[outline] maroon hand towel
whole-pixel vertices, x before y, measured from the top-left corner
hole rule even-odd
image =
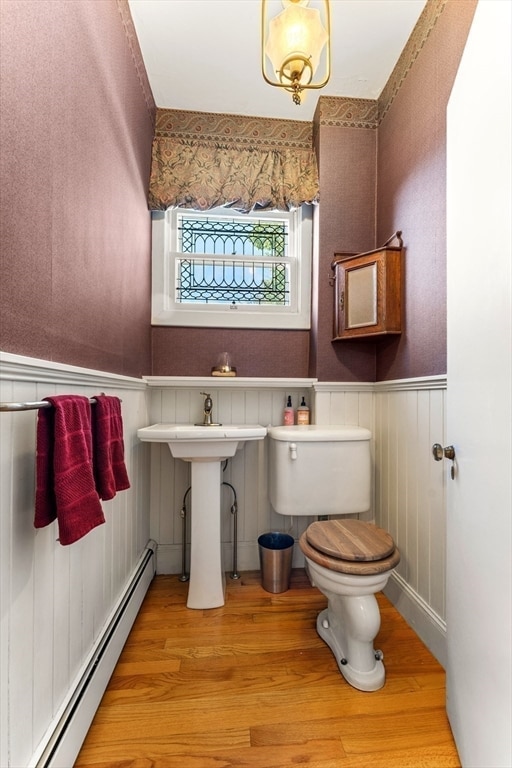
[[[88,398],[81,396],[63,395],[45,398],[54,407],[39,409],[37,425],[36,471],[35,528],[42,528],[57,518],[60,544],[65,545],[75,542],[95,527],[105,522],[103,512],[94,481],[92,457],[91,409]]]
[[[120,398],[96,394],[92,412],[92,424],[94,445],[93,456],[94,473],[97,492],[102,500],[110,500],[115,496],[117,491],[128,489],[130,485],[124,459],[123,427]]]

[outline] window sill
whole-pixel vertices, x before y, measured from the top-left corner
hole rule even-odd
[[[202,377],[186,376],[144,376],[143,378],[149,388],[190,388],[194,387],[227,388],[256,389],[280,389],[287,390],[296,388],[300,389],[313,388],[318,379],[314,378],[270,378],[248,377],[220,377],[206,376]]]

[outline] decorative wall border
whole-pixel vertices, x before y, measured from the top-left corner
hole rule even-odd
[[[416,24],[387,82],[378,99],[379,124],[382,121],[427,40],[436,24],[438,19],[445,7],[447,0],[428,0]]]
[[[312,149],[312,123],[304,121],[248,116],[220,113],[209,113],[194,111],[157,108],[156,114],[155,135],[187,141],[221,143],[238,147],[268,147]]]
[[[375,100],[345,97],[320,96],[318,102],[314,118],[315,124],[326,126],[376,129],[378,125],[378,102]]]
[[[152,124],[154,125],[155,120],[156,106],[143,59],[142,54],[127,0],[116,0],[118,11],[121,17],[126,36],[138,78]]]
[[[375,129],[380,125],[434,27],[448,0],[428,0],[389,78],[377,100],[360,99],[356,98],[320,96],[314,118],[315,125]]]

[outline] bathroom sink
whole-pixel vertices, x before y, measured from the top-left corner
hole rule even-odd
[[[137,433],[140,440],[148,442],[167,443],[174,457],[191,463],[191,485],[192,491],[191,520],[190,576],[187,606],[193,609],[207,609],[224,605],[225,576],[222,561],[221,530],[221,505],[222,461],[235,455],[236,451],[247,441],[262,440],[268,431],[260,425],[222,425],[208,426],[188,424],[169,424],[161,423],[139,429]]]
[[[218,461],[233,456],[240,447],[247,441],[264,439],[266,432],[266,428],[259,425],[222,425],[208,426],[188,424],[174,424],[160,423],[151,426],[139,429],[137,433],[140,440],[151,442],[160,442],[167,443],[174,457],[187,461]]]

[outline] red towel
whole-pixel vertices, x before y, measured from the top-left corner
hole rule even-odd
[[[58,519],[59,540],[62,545],[71,544],[105,521],[100,501],[95,487],[92,460],[91,408],[88,398],[81,396],[62,395],[45,398],[54,407],[40,409],[37,425],[35,527],[41,528]]]
[[[93,457],[94,474],[97,492],[102,500],[110,500],[115,496],[117,491],[128,489],[130,485],[124,459],[123,427],[121,411],[121,403],[119,398],[103,395],[96,395],[92,413],[92,427],[94,444]]]

